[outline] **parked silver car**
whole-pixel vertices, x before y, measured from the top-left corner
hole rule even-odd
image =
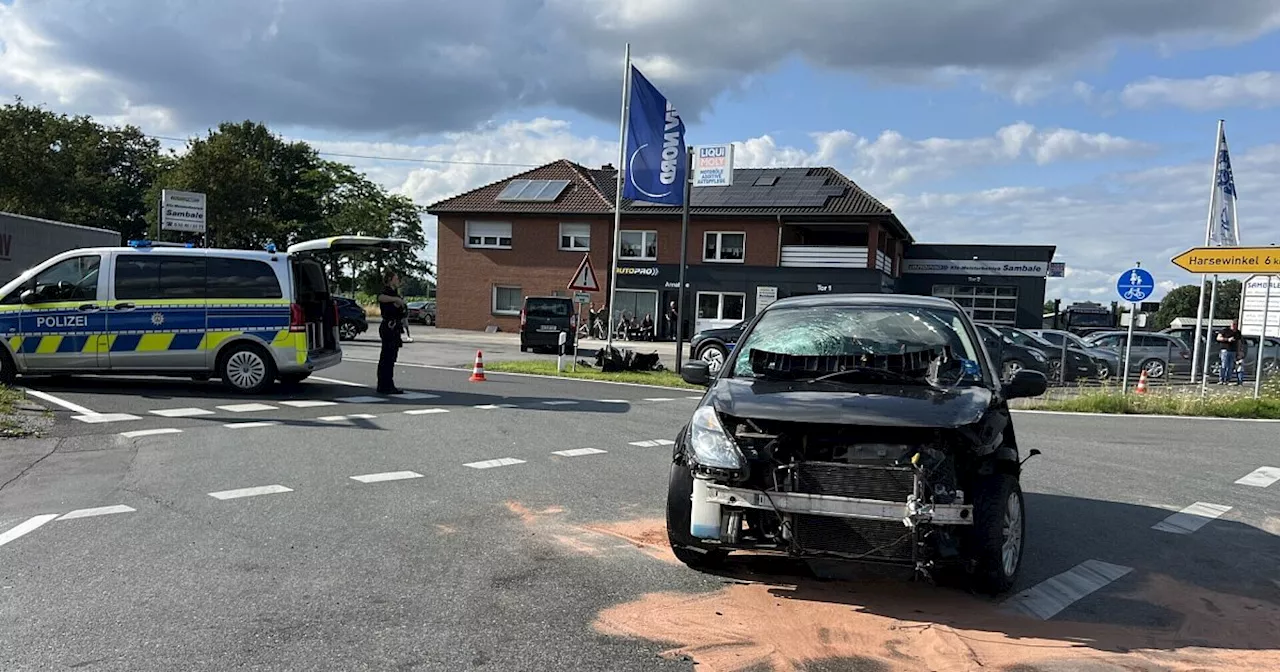
[[[1130,373],[1144,371],[1152,378],[1159,378],[1178,373],[1188,373],[1191,369],[1191,350],[1182,340],[1167,334],[1143,332],[1135,332],[1130,355]],[[1085,337],[1085,342],[1095,347],[1108,349],[1114,351],[1123,359],[1127,340],[1127,331],[1110,331],[1096,332]]]
[[[1065,343],[1067,347],[1080,349],[1096,360],[1102,365],[1099,369],[1099,376],[1104,378],[1120,374],[1122,363],[1122,355],[1111,349],[1099,347],[1089,343],[1079,336],[1066,330],[1044,329],[1027,330],[1060,348]]]
[[[1263,359],[1263,367],[1264,375],[1268,376],[1280,372],[1280,339],[1274,338],[1268,338]],[[1215,339],[1216,331],[1205,330],[1205,335],[1202,339],[1202,344],[1207,342],[1210,349],[1208,370],[1211,376],[1217,376],[1221,366],[1220,358],[1217,353],[1219,349]],[[1253,376],[1256,371],[1258,348],[1258,336],[1246,336],[1244,341],[1248,344],[1248,349],[1243,366],[1248,377]],[[1195,332],[1194,327],[1166,328],[1161,333],[1180,338],[1184,343],[1192,344]]]

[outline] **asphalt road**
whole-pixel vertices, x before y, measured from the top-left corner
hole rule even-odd
[[[1277,669],[1280,655],[1280,483],[1275,437],[1272,423],[1017,414],[1022,449],[1042,450],[1025,468],[1029,545],[1019,586],[1003,602],[915,582],[889,572],[742,558],[720,575],[695,572],[675,562],[664,545],[663,508],[671,439],[696,403],[686,392],[494,374],[483,384],[468,383],[466,372],[403,365],[397,379],[416,399],[375,396],[372,365],[348,361],[296,387],[253,399],[232,395],[216,384],[160,379],[31,380],[30,387],[74,408],[51,404],[56,422],[48,439],[0,442],[0,670],[307,669],[690,670],[695,660],[714,670],[1061,669]]]

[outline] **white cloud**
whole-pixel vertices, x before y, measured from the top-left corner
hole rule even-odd
[[[1195,79],[1177,79],[1154,77],[1128,84],[1120,93],[1120,99],[1127,106],[1133,108],[1146,108],[1160,106],[1174,106],[1196,111],[1206,111],[1220,109],[1246,107],[1263,108],[1280,106],[1280,72],[1260,71],[1238,75],[1216,75]]]

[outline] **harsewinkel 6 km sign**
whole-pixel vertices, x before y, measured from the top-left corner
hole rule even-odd
[[[1172,263],[1188,271],[1201,274],[1266,273],[1280,272],[1280,247],[1200,247],[1191,249],[1172,259]]]

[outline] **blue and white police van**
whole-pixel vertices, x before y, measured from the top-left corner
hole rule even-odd
[[[408,241],[364,236],[340,236],[297,243],[280,253],[271,245],[264,251],[198,248],[169,242],[131,241],[128,247],[74,249],[54,256],[0,287],[0,382],[12,383],[17,375],[174,375],[205,379],[216,377],[237,391],[255,394],[278,380],[290,384],[341,361],[337,311],[319,255],[408,246]]]

